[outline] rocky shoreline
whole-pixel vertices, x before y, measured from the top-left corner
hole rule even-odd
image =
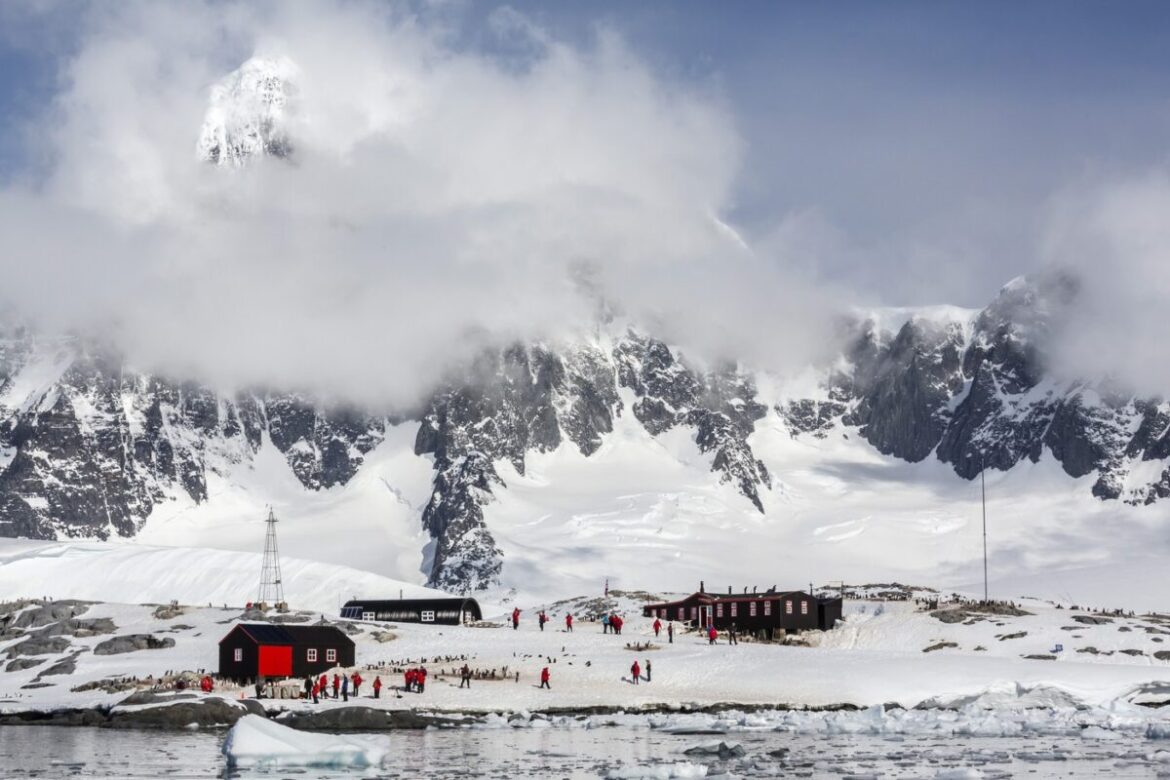
[[[559,707],[528,711],[523,714],[505,710],[465,710],[457,711],[371,708],[364,706],[337,707],[312,711],[265,708],[263,700],[249,699],[233,700],[184,694],[169,696],[136,694],[113,706],[44,710],[30,709],[0,713],[0,726],[25,725],[160,730],[180,730],[229,727],[246,714],[257,714],[302,731],[372,732],[434,728],[455,728],[482,722],[490,716],[511,716],[527,718],[531,716],[582,718],[630,713],[643,714],[716,714],[734,710],[741,712],[782,711],[856,711],[863,708],[848,703],[821,707],[806,707],[787,704],[742,704],[731,702],[708,704],[654,704],[641,707],[617,706]]]

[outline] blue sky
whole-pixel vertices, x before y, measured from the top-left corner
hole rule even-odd
[[[712,92],[725,102],[745,143],[745,159],[726,215],[745,235],[762,242],[795,217],[819,227],[817,271],[896,304],[941,300],[981,306],[1007,278],[1034,266],[1045,217],[1061,194],[1089,180],[1127,175],[1164,164],[1170,135],[1170,4],[1153,2],[784,2],[637,2],[544,3],[523,1],[510,4],[561,39],[588,45],[599,25],[618,31],[661,78]],[[0,41],[0,175],[7,180],[36,168],[23,134],[27,121],[52,100],[58,65],[71,46],[70,14],[66,5],[49,24],[13,25]],[[485,21],[498,3],[456,4],[464,47],[499,48]]]

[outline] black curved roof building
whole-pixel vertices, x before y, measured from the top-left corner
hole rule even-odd
[[[371,621],[382,621],[428,623],[455,625],[482,620],[482,612],[477,600],[467,597],[382,600],[357,599],[346,602],[340,613],[342,618]]]

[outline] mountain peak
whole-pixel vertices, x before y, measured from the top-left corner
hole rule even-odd
[[[219,165],[242,166],[253,156],[264,155],[286,158],[292,151],[287,132],[288,117],[296,96],[295,79],[297,67],[290,59],[253,57],[212,87],[197,147],[199,159]]]

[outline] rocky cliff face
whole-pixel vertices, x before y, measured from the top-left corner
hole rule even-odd
[[[1151,462],[1163,463],[1167,452],[1168,406],[1159,398],[1138,398],[1102,381],[1093,382],[1054,376],[1045,362],[1045,349],[1066,308],[1076,304],[1077,284],[1070,276],[1057,273],[1011,282],[985,310],[967,319],[912,317],[894,333],[880,333],[871,321],[863,324],[847,355],[847,369],[832,372],[825,385],[825,399],[790,401],[778,409],[795,435],[824,435],[835,426],[852,427],[880,452],[914,462],[933,456],[951,465],[959,476],[972,480],[983,467],[1008,470],[1025,458],[1034,462],[1047,450],[1071,477],[1098,475],[1091,492],[1100,498],[1146,504],[1166,495],[1170,472],[1158,465],[1159,477],[1151,483],[1140,478]]]

